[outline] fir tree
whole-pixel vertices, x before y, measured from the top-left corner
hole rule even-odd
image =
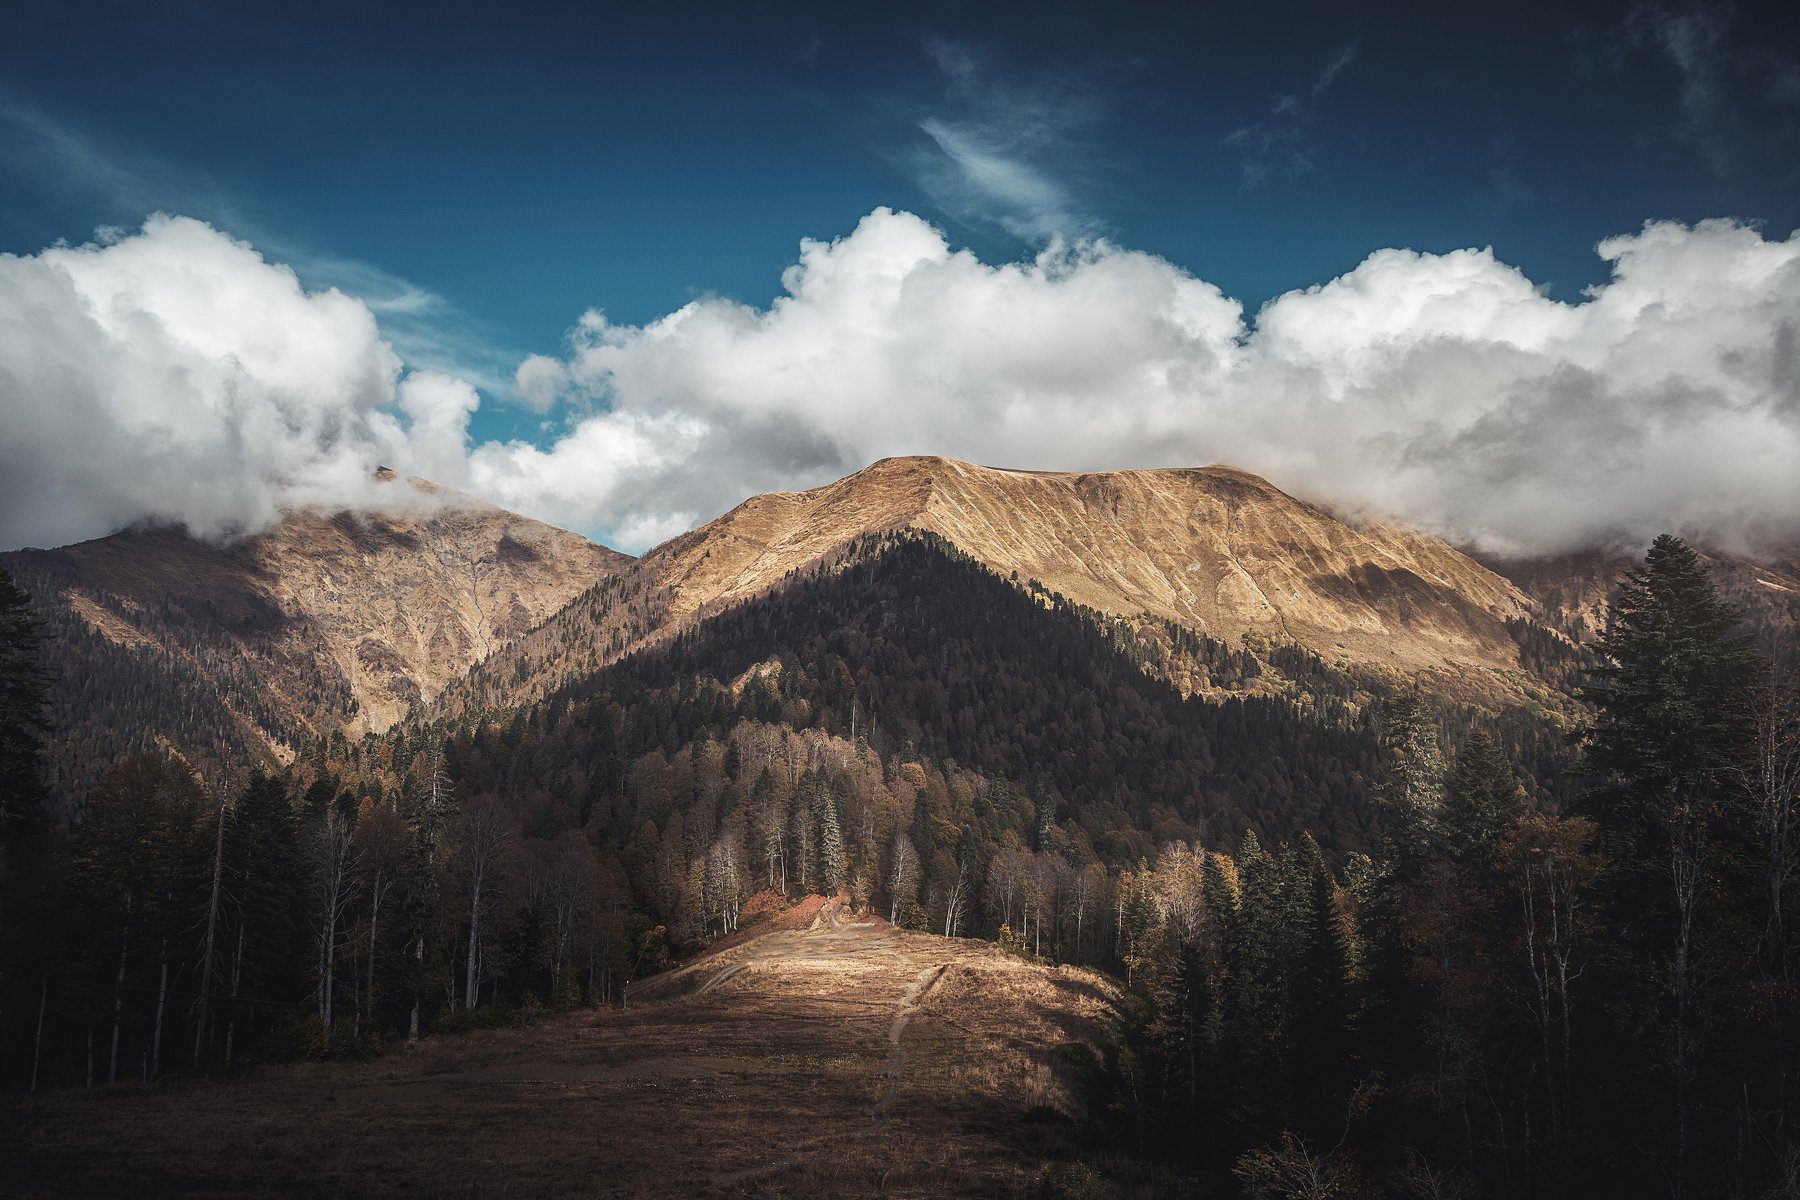
[[[301,864],[298,826],[287,789],[278,777],[256,774],[239,798],[228,824],[225,856],[228,895],[232,897],[225,934],[225,995],[220,1003],[228,1038],[227,1057],[234,1053],[237,1040],[253,1036],[265,1011],[245,999],[285,997],[299,990],[301,975],[299,949],[304,945]]]
[[[1596,711],[1585,745],[1586,763],[1595,783],[1583,804],[1596,823],[1611,866],[1601,884],[1621,967],[1610,988],[1612,1007],[1620,1021],[1654,1037],[1674,1103],[1667,1136],[1671,1190],[1678,1199],[1687,1193],[1694,1118],[1692,1087],[1700,1072],[1704,963],[1716,957],[1734,896],[1749,890],[1732,885],[1736,815],[1726,804],[1729,780],[1747,745],[1749,688],[1758,664],[1738,614],[1721,600],[1696,553],[1678,538],[1664,534],[1652,544],[1642,567],[1629,571],[1614,599],[1609,626],[1597,644],[1606,661],[1580,692]]]
[[[843,839],[835,798],[827,788],[819,787],[816,793],[818,804],[818,837],[819,843],[818,866],[823,890],[826,895],[836,895],[844,883],[846,874]]]
[[[1518,822],[1524,811],[1523,795],[1510,763],[1486,730],[1476,729],[1456,757],[1445,782],[1443,806],[1439,818],[1439,836],[1445,850],[1452,859],[1465,866],[1490,864],[1501,838]]]
[[[1297,934],[1298,950],[1294,973],[1294,1013],[1292,1025],[1297,1103],[1316,1133],[1323,1133],[1325,1125],[1341,1111],[1341,1105],[1332,1098],[1344,1083],[1342,1065],[1350,1055],[1350,952],[1337,905],[1336,888],[1320,847],[1309,835],[1304,840],[1300,857],[1305,869]]]
[[[0,569],[0,855],[32,837],[42,823],[45,792],[42,776],[42,740],[49,728],[45,710],[49,678],[40,661],[40,625],[31,608],[30,597],[15,585],[9,573]]]
[[[1443,768],[1436,717],[1419,692],[1411,692],[1393,698],[1384,705],[1378,717],[1379,740],[1387,758],[1375,795],[1381,812],[1387,855],[1393,868],[1404,871],[1424,858],[1443,801]]]

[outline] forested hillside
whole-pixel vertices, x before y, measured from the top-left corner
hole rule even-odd
[[[8,1026],[8,1055],[47,1087],[222,1068],[270,1058],[372,1054],[381,1043],[552,1008],[620,1003],[629,986],[809,894],[842,895],[853,909],[944,936],[987,937],[1023,956],[1114,971],[1126,988],[1098,1137],[1130,1178],[1188,1179],[1223,1196],[1291,1196],[1299,1179],[1331,1180],[1332,1195],[1579,1195],[1684,1175],[1688,1194],[1757,1195],[1800,1160],[1794,1113],[1794,820],[1800,759],[1794,688],[1750,648],[1691,550],[1664,538],[1613,601],[1610,629],[1586,653],[1532,624],[1511,628],[1523,665],[1578,692],[1565,708],[1476,709],[1328,664],[1301,648],[1246,639],[1234,646],[1085,609],[1031,580],[1009,580],[933,536],[906,531],[856,540],[808,571],[561,685],[541,700],[311,743],[292,767],[220,794],[166,755],[128,757],[107,771],[75,826],[11,825],[31,936],[8,935],[8,1009],[39,1005],[41,1027]]]
[[[629,559],[588,540],[416,480],[382,472],[377,479],[394,511],[345,512],[291,511],[274,528],[231,542],[202,541],[179,529],[145,527],[65,548],[14,552],[0,557],[34,601],[52,651],[53,779],[58,794],[77,806],[109,761],[157,747],[179,754],[210,776],[284,764],[307,742],[387,728],[490,653],[515,639]]]

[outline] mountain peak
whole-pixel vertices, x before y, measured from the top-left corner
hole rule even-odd
[[[756,496],[713,522],[651,551],[642,563],[668,591],[671,616],[685,619],[767,589],[859,537],[905,529],[936,534],[1001,573],[1032,581],[1090,608],[1129,619],[1167,620],[1233,644],[1248,634],[1299,643],[1333,661],[1344,658],[1398,671],[1513,668],[1517,655],[1503,620],[1528,612],[1528,601],[1515,586],[1438,539],[1390,526],[1355,527],[1278,489],[1259,476],[1229,465],[1160,469],[1044,472],[985,466],[937,456],[889,457],[821,488]]]
[[[142,724],[205,759],[280,759],[306,736],[384,729],[480,660],[562,608],[571,598],[630,563],[628,556],[433,483],[382,470],[393,503],[360,511],[296,508],[269,530],[226,544],[206,542],[173,528],[135,529],[61,549],[17,552],[2,558],[70,643],[113,665],[87,671],[150,675],[166,681],[201,680],[205,694],[172,699],[164,709],[219,708],[204,745],[192,745],[146,716]],[[133,663],[138,654],[168,665],[151,672]]]

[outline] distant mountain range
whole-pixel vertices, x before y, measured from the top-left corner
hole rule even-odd
[[[444,718],[529,704],[580,678],[842,564],[873,537],[939,539],[1028,594],[1089,610],[1109,623],[1110,637],[1143,644],[1143,667],[1189,694],[1281,693],[1288,683],[1269,651],[1297,645],[1336,670],[1419,684],[1458,702],[1489,706],[1558,703],[1566,677],[1562,657],[1602,622],[1606,596],[1632,556],[1600,552],[1523,562],[1480,561],[1439,539],[1392,525],[1348,522],[1231,467],[1052,474],[995,469],[939,458],[892,458],[809,492],[764,494],[637,559],[425,482],[386,477],[396,501],[386,513],[293,512],[276,529],[221,547],[170,529],[135,529],[80,545],[0,556],[42,609],[55,644],[58,773],[77,785],[117,755],[161,743],[202,764],[283,763],[311,739],[379,732],[412,715]],[[1765,563],[1714,555],[1720,589],[1766,629],[1792,631],[1800,618],[1800,555]],[[1223,682],[1187,646],[1192,636],[1258,657],[1267,669]]]

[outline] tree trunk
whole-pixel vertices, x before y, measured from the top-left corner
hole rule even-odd
[[[220,904],[223,854],[223,836],[226,807],[221,797],[218,818],[211,891],[202,954],[202,981],[197,1003],[194,1066],[199,1068],[209,1033],[215,935]]]
[[[228,1073],[232,1066],[236,1027],[238,1018],[238,1002],[240,988],[244,935],[243,923],[240,917],[238,928],[231,975],[230,996],[232,1001],[231,1018],[228,1026],[224,1050],[224,1067]]]
[[[336,923],[338,914],[335,895],[333,895],[328,911],[325,928],[320,942],[320,966],[321,978],[319,1015],[324,1033],[328,1037],[331,1031],[334,1002]]]
[[[476,1005],[477,958],[479,941],[480,901],[483,870],[477,867],[472,880],[470,932],[465,978],[465,1009],[472,1011]]]
[[[40,991],[40,1002],[36,1025],[31,1075],[29,1091],[35,1095],[38,1086],[45,1013],[47,1001],[47,972],[41,976]]]
[[[381,872],[377,871],[372,884],[368,962],[365,996],[365,1006],[372,1022],[378,922],[382,895]]]
[[[132,902],[128,896],[126,907],[127,921],[121,936],[119,963],[115,983],[111,1045],[108,1084],[116,1084],[118,1076],[118,1062],[122,1017],[122,993],[126,975],[127,953],[129,942],[129,916]]]
[[[1697,849],[1692,843],[1692,831],[1679,826],[1672,834],[1671,866],[1677,914],[1673,968],[1675,1039],[1673,1068],[1675,1077],[1676,1139],[1672,1194],[1675,1200],[1683,1200],[1686,1194],[1686,1158],[1688,1127],[1688,1092],[1689,1056],[1688,1033],[1691,976],[1690,961],[1692,923],[1697,905],[1699,866]]]
[[[419,1039],[421,997],[420,981],[422,976],[424,939],[421,933],[416,941],[415,954],[416,967],[413,991],[414,995],[409,1020],[407,1040],[409,1044],[416,1044]]]
[[[166,937],[160,940],[160,966],[158,999],[155,1017],[151,1054],[151,1077],[160,1077],[160,1050],[168,990],[168,945]]]

